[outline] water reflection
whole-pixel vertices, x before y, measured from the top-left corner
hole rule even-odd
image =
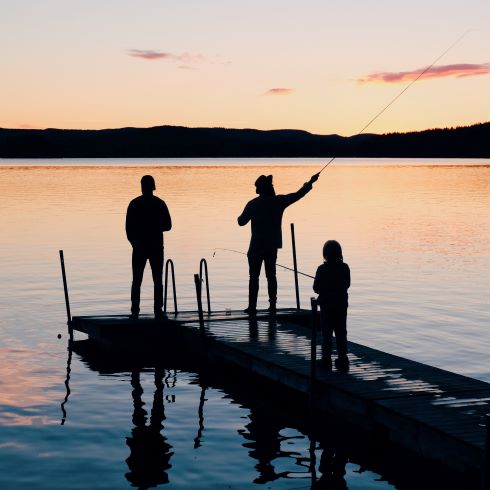
[[[61,404],[62,417],[61,421],[61,425],[64,425],[67,418],[66,405],[71,392],[69,384],[70,380],[71,369],[72,355],[73,351],[72,346],[73,342],[72,339],[69,339],[67,349],[68,354],[66,368],[65,386],[66,392],[64,399]]]
[[[243,429],[238,430],[238,433],[248,441],[242,445],[250,449],[249,456],[258,461],[255,465],[258,474],[253,483],[264,484],[281,478],[285,478],[289,475],[287,471],[277,472],[273,463],[277,458],[288,457],[292,457],[300,454],[293,451],[281,451],[281,441],[288,439],[280,435],[281,430],[284,426],[278,423],[275,419],[253,409],[249,417],[250,421]]]
[[[89,341],[74,342],[74,350],[92,370],[102,374],[130,380],[133,422],[129,433],[124,429],[129,454],[125,460],[124,476],[131,486],[143,489],[171,484],[200,488],[214,488],[220,484],[253,484],[276,488],[286,487],[339,490],[358,488],[393,489],[392,479],[400,489],[436,489],[431,482],[441,478],[441,474],[428,465],[420,475],[408,474],[418,461],[407,458],[355,427],[347,426],[339,419],[327,416],[310,418],[306,402],[294,394],[275,392],[255,378],[244,380],[237,387],[238,372],[230,368],[210,365],[192,366],[182,364],[182,353],[159,352],[155,358],[148,352],[145,356],[108,354],[95,348]],[[172,412],[177,417],[169,426],[165,408],[175,401],[174,389],[183,389],[178,408]],[[62,406],[66,405],[70,391],[71,353],[69,349],[67,365],[66,394]],[[263,342],[265,337],[274,335],[276,324],[272,321],[258,335]],[[252,320],[248,323],[253,336],[260,327]],[[200,474],[198,485],[192,478],[191,474]],[[445,488],[458,488],[447,484],[447,474],[444,480]],[[230,476],[229,465],[234,465],[236,469]],[[245,449],[249,459],[245,458],[239,448]],[[226,406],[235,406],[235,411],[229,412]],[[236,436],[230,438],[230,428]]]
[[[272,317],[268,319],[267,324],[267,332],[266,336],[259,335],[259,323],[255,317],[250,317],[243,322],[248,323],[249,335],[249,340],[252,342],[259,342],[259,341],[263,344],[269,344],[273,346],[276,339],[277,331],[277,320]],[[262,326],[265,322],[261,320],[260,325]]]
[[[129,471],[125,476],[132,485],[141,489],[145,489],[169,482],[168,470],[172,467],[170,460],[173,454],[172,447],[163,434],[165,416],[164,401],[164,379],[165,371],[157,366],[154,373],[154,380],[155,388],[150,416],[148,424],[148,415],[142,398],[144,393],[140,380],[140,370],[131,371],[131,380],[133,404],[134,409],[132,419],[134,426],[131,432],[131,436],[126,438],[126,442],[130,450],[130,454],[126,461]]]
[[[322,445],[322,450],[320,458],[319,471],[321,475],[317,481],[312,486],[313,489],[318,490],[322,489],[337,490],[347,490],[348,487],[345,479],[346,471],[346,466],[348,462],[347,456],[341,447],[336,447],[332,444],[324,443]]]
[[[200,448],[202,444],[201,440],[203,435],[204,427],[204,405],[206,400],[205,396],[206,392],[206,386],[202,384],[201,389],[200,398],[198,410],[198,429],[196,437],[194,440],[194,449]]]

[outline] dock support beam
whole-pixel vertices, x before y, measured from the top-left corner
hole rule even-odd
[[[485,444],[481,472],[481,490],[490,490],[490,414],[485,414],[485,431],[486,429]]]
[[[316,298],[312,297],[310,301],[311,301],[311,345],[310,356],[311,360],[310,371],[310,410],[312,414],[314,411],[315,383],[316,385],[316,357],[317,335],[318,313],[318,302]]]
[[[298,280],[298,271],[297,262],[296,249],[295,234],[294,223],[290,223],[291,231],[292,247],[294,270],[295,289],[296,297],[296,306],[299,311],[300,309],[299,285]]]
[[[69,298],[67,282],[66,275],[63,250],[59,250],[60,261],[61,265],[62,276],[64,289],[64,293],[66,309],[67,316],[68,334],[69,332],[70,342],[74,341],[73,340],[73,332],[72,319],[71,315]]]

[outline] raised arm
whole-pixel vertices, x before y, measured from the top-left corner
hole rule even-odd
[[[286,207],[296,202],[306,195],[313,187],[313,183],[317,181],[319,177],[319,172],[311,177],[309,181],[304,184],[298,191],[282,196],[283,205]]]

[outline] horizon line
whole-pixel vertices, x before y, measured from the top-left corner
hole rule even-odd
[[[343,135],[336,133],[323,134],[311,132],[307,130],[295,128],[286,128],[260,129],[248,127],[236,128],[238,127],[212,126],[189,126],[166,124],[147,126],[131,126],[111,127],[95,129],[89,128],[68,128],[46,127],[42,128],[30,127],[0,127],[0,130],[17,131],[84,131],[115,131],[129,129],[141,130],[167,127],[189,129],[218,129],[236,131],[254,131],[263,132],[286,131],[303,132],[315,136],[337,136],[347,138],[363,135],[378,135],[401,134],[419,133],[427,131],[444,130],[451,130],[489,124],[490,121],[483,121],[467,124],[453,126],[437,127],[405,131],[390,131],[379,133],[356,133],[348,135]]]

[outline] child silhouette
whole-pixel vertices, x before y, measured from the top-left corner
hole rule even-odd
[[[331,369],[332,341],[333,333],[335,333],[338,357],[334,363],[338,370],[348,371],[349,363],[347,352],[347,332],[346,325],[348,302],[348,295],[347,291],[350,286],[350,270],[348,265],[343,262],[342,250],[340,244],[334,240],[329,240],[324,244],[323,251],[324,263],[318,267],[314,280],[313,289],[319,295],[318,300],[321,311],[322,345],[322,362],[327,369]]]

